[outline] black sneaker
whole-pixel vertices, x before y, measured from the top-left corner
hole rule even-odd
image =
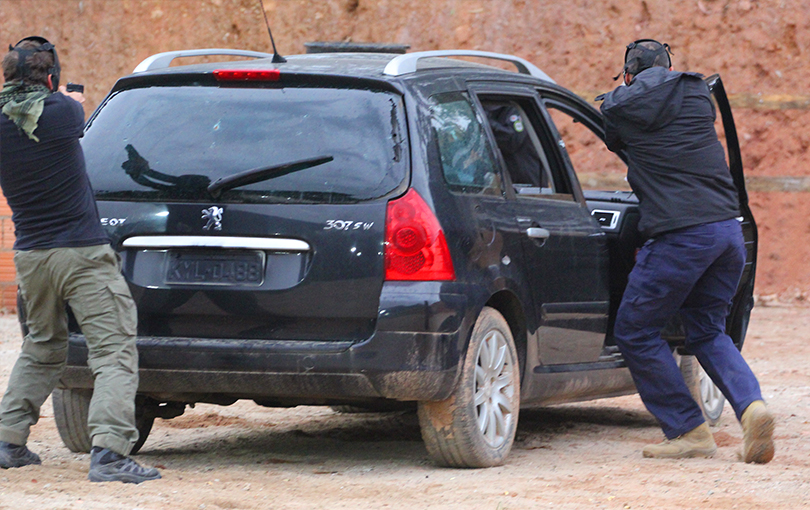
[[[145,481],[160,479],[161,476],[157,469],[151,468],[144,468],[130,458],[114,452],[108,449],[104,449],[97,447],[93,447],[91,451],[91,463],[88,478],[92,482],[102,482],[119,481],[125,483],[131,483],[138,484]]]
[[[38,465],[42,463],[39,456],[31,451],[24,445],[15,445],[4,441],[0,441],[0,468],[4,469],[21,467],[29,465]]]

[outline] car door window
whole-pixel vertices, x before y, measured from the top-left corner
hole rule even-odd
[[[488,123],[502,160],[515,192],[519,196],[534,196],[541,195],[551,198],[573,199],[567,179],[560,166],[548,159],[549,150],[553,145],[547,129],[533,97],[510,97],[481,95],[479,98],[488,118]]]
[[[431,98],[431,123],[435,139],[438,146],[443,174],[450,190],[455,192],[494,195],[502,195],[501,182],[491,147],[482,128],[483,119],[478,116],[471,102],[465,94],[454,92],[436,95]]]
[[[544,103],[564,145],[565,150],[578,177],[582,190],[616,190],[629,191],[630,187],[626,179],[627,167],[623,160],[607,148],[601,134],[594,130],[591,122],[582,115],[576,112],[575,108],[560,102],[546,100]]]
[[[529,188],[539,188],[553,194],[554,187],[545,153],[541,149],[536,133],[522,107],[514,101],[484,101],[482,103],[497,145],[513,185],[516,189]]]

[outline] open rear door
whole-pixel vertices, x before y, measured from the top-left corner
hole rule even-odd
[[[739,142],[730,104],[721,79],[719,75],[715,74],[705,79],[714,97],[722,125],[722,130],[725,135],[725,142],[729,167],[738,193],[742,218],[742,227],[745,240],[747,255],[745,268],[733,302],[732,309],[727,324],[727,331],[734,341],[738,348],[742,348],[753,303],[753,293],[755,278],[758,239],[756,224],[749,206],[748,196],[745,186],[745,182]]]

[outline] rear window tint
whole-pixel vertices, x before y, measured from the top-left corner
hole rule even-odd
[[[321,88],[228,88],[193,86],[165,86],[123,90],[110,97],[88,126],[82,142],[89,175],[97,197],[102,200],[179,201],[212,200],[208,186],[220,179],[247,172],[258,182],[222,187],[218,199],[222,202],[274,203],[279,202],[344,203],[378,198],[396,189],[406,176],[408,155],[402,98],[395,94],[365,90]]]

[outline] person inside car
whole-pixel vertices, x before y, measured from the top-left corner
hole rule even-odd
[[[512,104],[493,103],[485,105],[488,121],[499,149],[502,155],[513,184],[539,188],[548,186],[546,175],[542,170],[541,160],[532,142],[525,126],[525,122],[518,108]]]

